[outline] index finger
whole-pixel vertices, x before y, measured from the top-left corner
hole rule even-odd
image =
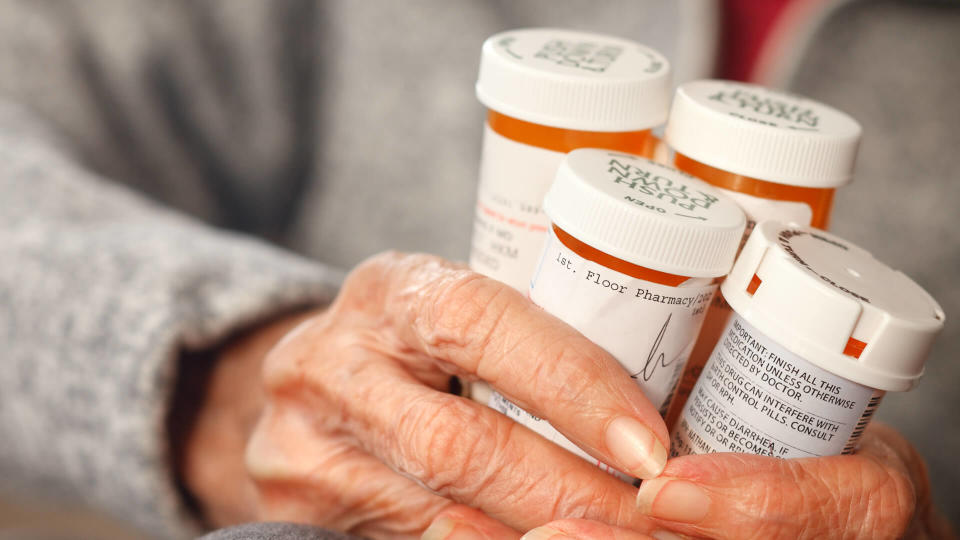
[[[640,479],[654,478],[665,468],[669,435],[661,417],[631,377],[612,356],[565,323],[541,310],[518,292],[501,283],[431,256],[395,256],[388,262],[391,267],[391,289],[386,296],[385,312],[399,314],[396,326],[403,342],[431,357],[455,366],[456,370],[487,381],[504,396],[533,415],[547,419],[562,434],[592,456]]]

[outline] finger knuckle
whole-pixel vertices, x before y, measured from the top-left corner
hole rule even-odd
[[[244,455],[244,461],[246,469],[251,478],[258,481],[281,478],[288,478],[292,476],[292,470],[288,461],[279,445],[279,440],[273,435],[277,425],[280,421],[278,413],[274,410],[267,410],[259,421],[247,443]]]
[[[375,274],[379,275],[385,269],[394,267],[401,263],[410,256],[401,252],[393,250],[388,250],[376,254],[366,259],[357,265],[351,273],[351,276],[357,276],[362,277],[371,274]]]
[[[355,267],[345,278],[339,294],[330,309],[339,313],[351,311],[361,311],[368,307],[382,303],[381,299],[389,282],[388,277],[396,272],[396,268],[402,265],[409,256],[395,251],[386,251],[373,256],[363,261]]]
[[[443,396],[437,395],[418,400],[408,412],[402,415],[398,431],[402,440],[410,441],[408,452],[409,471],[431,485],[432,489],[442,488],[450,475],[454,481],[461,476],[469,476],[460,468],[469,466],[469,459],[479,443],[475,434],[478,427],[478,415],[469,408]]]
[[[861,499],[857,505],[861,526],[864,531],[863,538],[900,538],[913,519],[916,508],[916,492],[913,482],[907,472],[873,460],[869,460],[861,476],[864,480],[860,491]]]
[[[270,401],[291,401],[330,413],[351,398],[349,392],[358,392],[363,386],[359,382],[371,379],[366,374],[376,368],[364,352],[373,340],[364,334],[363,329],[352,327],[348,324],[332,324],[328,321],[319,321],[311,328],[307,328],[275,348],[265,357],[261,371],[261,381]]]
[[[630,523],[631,515],[636,515],[636,509],[632,499],[623,499],[617,491],[585,489],[580,475],[570,471],[565,474],[559,472],[552,480],[556,482],[553,492],[551,515],[558,516],[565,516],[577,519],[609,519],[613,517],[613,523]],[[624,507],[625,502],[630,504]]]
[[[332,336],[331,319],[325,314],[304,322],[289,332],[266,353],[260,370],[261,380],[265,389],[269,391],[277,391],[290,385],[304,381],[308,372],[329,357],[325,352]]]
[[[476,407],[459,398],[439,394],[421,400],[402,415],[398,430],[401,441],[408,441],[402,467],[435,493],[457,496],[458,500],[471,499],[484,489],[491,477],[496,476],[498,465],[506,461],[499,455],[508,443],[509,435],[502,433],[495,422],[491,422],[489,417]]]
[[[748,538],[796,538],[815,537],[825,530],[835,530],[835,524],[830,522],[831,514],[821,516],[825,495],[820,479],[809,470],[802,460],[777,460],[774,467],[760,475],[751,482],[751,488],[747,493],[751,494],[741,507],[750,515],[750,522],[755,525],[750,528]],[[811,528],[806,524],[810,520],[815,526]]]
[[[305,377],[304,362],[304,357],[297,348],[289,347],[282,347],[271,352],[264,360],[261,372],[261,379],[264,389],[271,394],[281,391],[285,388],[296,384]]]
[[[605,359],[604,354],[597,348],[590,346],[578,336],[569,335],[550,344],[543,352],[543,358],[535,362],[530,380],[535,385],[536,395],[561,403],[584,403],[596,401],[592,398],[598,381],[608,380],[616,375],[610,374],[606,379],[599,373]]]
[[[448,269],[429,284],[424,293],[418,296],[418,304],[411,322],[416,328],[427,350],[437,353],[446,350],[461,350],[472,353],[463,357],[479,358],[481,352],[487,349],[491,341],[498,337],[497,330],[506,316],[516,292],[499,283],[469,271],[460,269]],[[476,369],[476,365],[461,366],[471,371]]]
[[[800,522],[806,525],[804,532],[810,537],[828,533],[838,533],[847,538],[899,538],[905,530],[913,516],[915,505],[915,494],[911,480],[906,473],[869,458],[845,456],[834,456],[829,458],[807,461],[787,462],[795,473],[795,482],[798,487],[800,515],[805,516]]]

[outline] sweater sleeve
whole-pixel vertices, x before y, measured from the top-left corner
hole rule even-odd
[[[0,403],[0,473],[4,490],[84,500],[158,537],[184,537],[196,531],[174,485],[165,426],[176,375],[177,360],[182,353],[214,347],[234,331],[299,307],[330,301],[341,277],[333,270],[255,240],[212,229],[156,205],[85,170],[68,149],[33,116],[14,105],[0,102]]]

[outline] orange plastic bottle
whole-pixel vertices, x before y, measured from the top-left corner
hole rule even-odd
[[[717,187],[741,205],[748,219],[744,242],[757,222],[771,219],[824,229],[828,228],[835,190],[850,181],[862,130],[858,123],[848,115],[821,103],[754,85],[726,81],[711,80],[686,83],[677,89],[666,130],[666,143],[675,150],[674,165],[679,169],[700,178]],[[732,314],[731,307],[717,293],[666,418],[669,426],[673,425]]]
[[[602,149],[578,149],[565,156],[543,204],[552,224],[529,288],[529,298],[544,310],[567,323],[615,357],[654,406],[664,413],[717,287],[717,279],[727,273],[738,249],[746,219],[736,204],[699,179],[648,159]],[[589,456],[553,428],[548,421],[529,414],[496,392],[487,404],[548,439],[591,461],[602,469],[628,481],[634,480],[624,471],[617,471]],[[666,458],[666,448],[651,444],[654,451]]]
[[[549,223],[540,206],[563,156],[576,148],[595,147],[651,156],[657,141],[649,130],[665,122],[671,91],[670,66],[658,52],[628,40],[581,32],[552,29],[524,29],[501,33],[488,38],[483,46],[477,88],[478,98],[489,110],[485,128],[474,230],[470,256],[470,267],[525,292]]]
[[[488,37],[483,46],[476,92],[479,100],[489,109],[484,133],[476,211],[469,261],[471,268],[525,293],[550,223],[542,210],[542,201],[565,154],[577,148],[594,147],[652,156],[659,143],[650,130],[666,121],[671,91],[670,63],[657,52],[634,42],[597,34],[555,29],[520,29]],[[469,392],[473,398],[486,404],[490,389],[482,382],[472,384]]]

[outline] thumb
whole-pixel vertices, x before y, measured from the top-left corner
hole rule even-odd
[[[920,474],[924,476],[922,463],[906,442],[890,429],[877,425],[869,428],[858,454],[814,458],[784,459],[743,454],[724,453],[688,456],[673,460],[660,477],[643,483],[638,493],[637,503],[640,509],[671,529],[690,535],[720,538],[899,538],[911,523],[917,504],[916,480],[910,473],[920,463]]]
[[[523,536],[520,540],[683,540],[681,536],[665,531],[652,532],[652,536],[633,530],[614,526],[596,521],[581,519],[565,519],[548,523],[530,531]]]
[[[455,540],[459,539],[482,540],[515,540],[520,538],[520,533],[498,521],[488,516],[479,510],[465,505],[453,504],[438,515],[424,532],[421,540]]]

